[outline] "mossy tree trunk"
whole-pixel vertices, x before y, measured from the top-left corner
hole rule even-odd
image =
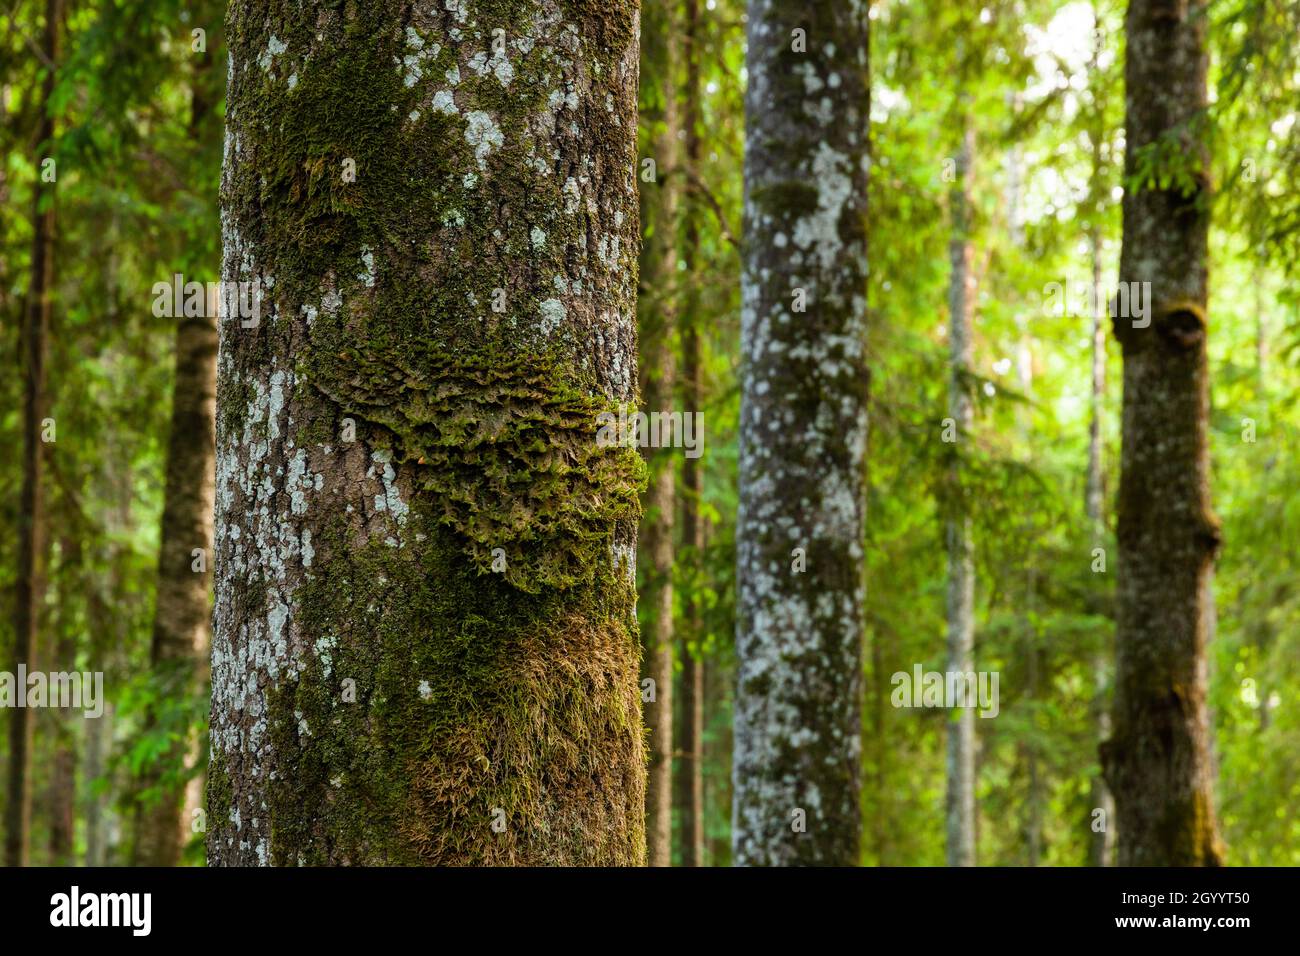
[[[539,0],[271,4],[236,0],[227,17],[231,58],[223,187],[224,278],[262,283],[260,321],[223,320],[218,377],[216,571],[208,853],[212,864],[641,864],[645,861],[644,770],[635,611],[635,537],[644,467],[634,448],[600,440],[600,416],[636,399],[635,298],[639,239],[636,183],[637,3],[591,5]]]
[[[1207,104],[1206,10],[1203,3],[1132,0],[1127,13],[1125,176],[1135,176],[1148,152],[1156,149],[1160,176],[1125,190],[1120,282],[1151,283],[1147,319],[1117,314],[1113,324],[1124,358],[1121,475],[1118,506],[1117,645],[1113,735],[1103,749],[1103,763],[1117,809],[1120,865],[1215,865],[1221,861],[1214,810],[1207,730],[1205,645],[1212,607],[1210,584],[1221,533],[1210,506],[1207,440],[1208,378],[1206,344],[1208,181],[1202,122]]]
[[[976,292],[971,233],[973,216],[971,190],[975,146],[972,119],[966,113],[950,198],[953,235],[949,244],[950,271],[949,290],[949,334],[950,354],[949,415],[958,443],[965,441],[972,421],[971,376],[971,344]],[[970,521],[961,487],[961,452],[955,451],[950,477],[954,501],[944,527],[947,555],[947,672],[966,673],[974,670],[974,553]],[[946,853],[949,866],[975,866],[976,860],[975,748],[976,744],[974,707],[963,707],[951,715],[947,724]]]
[[[54,280],[55,232],[54,183],[35,183],[34,226],[28,287],[21,339],[21,369],[23,377],[23,474],[19,515],[18,567],[14,601],[15,658],[13,672],[23,667],[34,670],[39,616],[45,593],[46,508],[43,484],[46,420],[49,407],[46,366]],[[27,866],[31,819],[33,710],[15,707],[9,714],[9,740],[5,829],[5,866]],[[36,142],[46,158],[53,152],[55,131],[51,108],[55,87],[55,71],[59,58],[62,0],[46,0],[41,54],[48,67],[43,80]]]
[[[734,862],[742,865],[857,864],[860,841],[861,652],[863,617],[865,447],[868,374],[865,358],[866,292],[865,214],[868,102],[868,5],[854,0],[750,0],[748,22],[742,354],[743,361],[737,533],[738,605],[733,827]]]
[[[682,177],[679,165],[678,133],[681,127],[677,102],[676,70],[679,57],[675,0],[659,0],[646,8],[643,48],[649,75],[642,78],[643,99],[654,124],[649,156],[655,162],[656,182],[642,190],[643,228],[650,232],[642,253],[642,293],[639,299],[641,339],[641,380],[647,412],[671,410],[676,380],[675,335],[677,305],[677,229]],[[647,584],[643,591],[651,624],[645,638],[645,675],[654,682],[655,700],[645,702],[645,717],[649,732],[649,766],[647,788],[647,841],[649,866],[670,866],[672,861],[673,760],[674,738],[673,694],[675,469],[671,449],[653,454],[641,538]]]

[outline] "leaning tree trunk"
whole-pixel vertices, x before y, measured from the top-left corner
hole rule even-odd
[[[951,268],[949,288],[949,319],[950,363],[949,414],[958,440],[964,439],[972,421],[972,401],[969,393],[972,325],[975,301],[970,184],[974,150],[974,132],[970,117],[966,118],[956,166],[956,177],[951,194],[953,233],[949,246]],[[949,673],[973,672],[974,628],[974,557],[970,520],[961,494],[960,455],[953,466],[952,483],[957,499],[945,526],[948,569],[947,592],[947,669]],[[976,861],[975,824],[975,708],[969,706],[959,709],[947,723],[946,862],[951,866],[974,866]]]
[[[1161,165],[1174,164],[1177,173],[1128,189],[1124,197],[1120,283],[1151,283],[1147,319],[1115,315],[1114,326],[1124,357],[1121,478],[1118,503],[1117,648],[1113,734],[1102,755],[1118,814],[1120,865],[1216,865],[1221,859],[1214,809],[1207,732],[1205,648],[1211,601],[1209,586],[1221,532],[1209,500],[1207,434],[1208,380],[1206,338],[1208,197],[1207,155],[1201,140],[1207,97],[1204,3],[1131,0],[1127,15],[1125,176],[1136,175],[1144,152],[1160,146]]]
[[[229,9],[228,131],[222,192],[225,280],[260,281],[261,317],[223,320],[219,367],[209,862],[216,864],[640,864],[645,861],[644,770],[635,612],[635,535],[644,466],[602,415],[636,400],[635,298],[639,236],[635,179],[638,5],[573,5],[552,0],[494,4],[305,3],[267,17],[263,4],[238,0]]]
[[[21,341],[24,398],[23,415],[23,476],[19,514],[18,564],[14,603],[15,669],[34,665],[39,610],[43,602],[46,538],[43,481],[44,432],[48,406],[46,363],[54,277],[55,231],[54,182],[34,184],[34,224],[29,283]],[[28,845],[31,820],[31,762],[33,710],[15,707],[9,714],[9,742],[5,831],[5,865],[24,866],[28,863]],[[54,92],[62,10],[62,0],[46,0],[42,56],[48,66],[43,83],[37,141],[45,151],[53,151],[55,130],[50,109]]]
[[[746,210],[742,324],[743,359],[737,539],[738,605],[733,827],[735,864],[858,864],[861,823],[859,806],[867,372],[865,356],[866,297],[867,5],[831,1],[750,0],[748,23],[745,184]]]
[[[647,412],[667,411],[673,399],[676,375],[674,349],[677,297],[677,227],[681,177],[678,167],[678,133],[680,129],[676,100],[677,28],[673,0],[659,0],[654,6],[654,19],[646,18],[644,53],[660,86],[653,92],[662,109],[650,148],[656,169],[655,186],[643,191],[643,221],[651,236],[642,251],[642,279],[648,294],[641,297],[641,379]],[[645,499],[646,519],[642,525],[641,544],[647,580],[644,595],[649,608],[650,627],[645,639],[646,676],[654,682],[655,698],[644,705],[649,749],[647,792],[647,837],[649,866],[670,866],[672,857],[673,763],[674,731],[673,702],[675,465],[668,450],[649,455],[651,476]]]

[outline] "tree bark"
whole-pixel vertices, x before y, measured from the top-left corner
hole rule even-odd
[[[661,82],[662,115],[650,149],[657,168],[656,185],[642,194],[643,232],[648,228],[652,237],[643,248],[641,270],[645,292],[639,299],[642,361],[640,373],[647,412],[668,411],[675,394],[676,367],[674,350],[677,298],[677,232],[680,185],[678,134],[681,128],[676,100],[677,26],[673,1],[661,0],[647,11],[644,56]],[[651,476],[645,500],[646,517],[641,528],[641,552],[645,557],[647,582],[643,595],[650,608],[650,630],[645,638],[646,676],[655,682],[656,699],[644,706],[650,750],[647,786],[647,837],[649,866],[672,866],[673,758],[674,736],[673,693],[675,469],[670,450],[649,457]]]
[[[748,7],[745,185],[746,218],[742,299],[742,384],[737,532],[737,648],[733,828],[734,862],[741,865],[856,864],[860,861],[861,666],[863,621],[866,406],[866,164],[868,144],[868,21],[866,4],[835,1],[751,0]]]
[[[54,278],[55,230],[54,183],[39,183],[39,170],[33,206],[34,227],[31,260],[31,278],[26,302],[21,351],[24,392],[23,423],[23,476],[19,514],[18,562],[14,617],[15,647],[15,674],[20,667],[34,670],[39,611],[43,602],[46,549],[45,498],[43,487],[44,423],[48,408],[46,364]],[[27,708],[15,708],[10,711],[7,793],[5,824],[5,861],[8,866],[27,866],[31,810],[31,760],[33,711]],[[43,82],[37,142],[48,151],[54,147],[55,123],[51,112],[60,41],[61,0],[46,0],[42,53],[48,64]]]
[[[1122,457],[1118,508],[1117,649],[1113,735],[1103,750],[1103,765],[1118,809],[1120,865],[1216,865],[1222,861],[1214,808],[1207,732],[1205,647],[1212,600],[1209,586],[1221,531],[1210,506],[1207,437],[1208,379],[1206,340],[1208,193],[1207,157],[1198,126],[1207,105],[1204,3],[1131,0],[1127,15],[1125,175],[1136,175],[1141,152],[1158,143],[1178,154],[1179,175],[1167,184],[1141,184],[1124,192],[1120,282],[1150,282],[1149,325],[1117,313],[1113,323],[1124,357]]]
[[[645,773],[638,679],[640,648],[635,616],[635,538],[645,466],[604,417],[636,403],[635,301],[639,236],[635,167],[639,7],[633,2],[581,6],[544,0],[502,5],[471,0],[412,9],[393,0],[338,7],[316,1],[268,15],[260,2],[236,0],[227,19],[231,61],[222,198],[226,280],[261,280],[260,322],[222,321],[218,385],[216,551],[208,853],[211,864],[644,864]]]
[[[949,331],[951,380],[949,390],[949,412],[959,441],[964,440],[972,420],[972,405],[969,387],[972,324],[975,304],[970,186],[974,149],[974,130],[970,118],[966,116],[951,197],[953,237],[950,242]],[[949,866],[974,866],[976,862],[975,821],[975,715],[973,707],[965,707],[950,716],[947,726],[947,777],[946,810],[947,860]],[[965,512],[965,503],[959,500],[945,526],[948,569],[947,604],[947,672],[973,672],[974,622],[974,566],[970,519]],[[960,494],[960,467],[958,458],[951,476],[954,492]]]

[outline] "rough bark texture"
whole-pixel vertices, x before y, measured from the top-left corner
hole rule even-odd
[[[18,521],[18,567],[14,601],[15,673],[20,665],[34,671],[39,609],[43,602],[46,543],[42,424],[48,409],[46,363],[54,277],[55,212],[53,202],[54,183],[35,184],[34,223],[30,278],[21,341],[21,363],[23,378],[23,476]],[[5,822],[5,865],[22,867],[28,863],[28,842],[31,819],[31,761],[33,710],[18,707],[10,710],[7,791]],[[47,63],[58,63],[62,0],[46,0],[42,53]],[[45,149],[52,150],[55,132],[49,109],[54,92],[55,69],[46,71],[41,97],[41,119],[35,140]]]
[[[635,536],[644,467],[634,448],[600,443],[597,416],[636,400],[635,297],[639,239],[636,179],[637,3],[580,4],[547,0],[268,4],[243,0],[230,6],[228,124],[222,192],[225,279],[262,281],[261,324],[222,321],[218,387],[216,569],[208,854],[211,864],[644,864],[645,784],[635,611]]]
[[[647,412],[668,411],[675,396],[674,330],[676,325],[677,229],[681,176],[678,168],[680,124],[676,99],[677,25],[671,0],[659,0],[646,11],[644,55],[662,84],[656,98],[662,105],[661,125],[651,143],[650,156],[656,161],[657,183],[642,189],[643,228],[651,234],[642,252],[641,273],[643,290],[639,299],[642,365],[640,378]],[[674,734],[673,703],[673,581],[675,506],[675,465],[670,450],[651,457],[651,476],[645,499],[646,520],[642,524],[640,543],[647,582],[643,592],[651,625],[645,637],[645,675],[654,681],[657,699],[644,705],[645,718],[649,731],[649,764],[647,786],[647,845],[649,866],[670,866],[672,857],[673,761]]]
[[[751,0],[748,9],[745,187],[745,240],[742,321],[743,358],[737,539],[738,603],[733,829],[735,864],[858,864],[861,823],[859,800],[864,544],[864,459],[868,373],[865,360],[866,294],[865,219],[868,86],[867,5],[856,0]]]
[[[682,755],[679,805],[681,820],[681,865],[689,868],[704,865],[703,754],[704,694],[703,626],[699,593],[706,531],[701,516],[704,482],[702,458],[686,458],[683,463],[682,543],[691,564],[693,585],[687,590],[684,611],[686,633],[682,650],[682,716],[679,751]],[[691,277],[685,296],[686,303],[682,336],[683,366],[682,396],[684,413],[700,412],[703,407],[703,345],[700,329],[700,243],[699,220],[701,210],[696,191],[687,205],[682,247]],[[699,182],[701,149],[700,124],[700,18],[697,0],[687,0],[684,6],[687,59],[684,104],[685,162],[690,177]],[[694,652],[685,645],[694,641]]]
[[[949,329],[951,379],[949,390],[949,417],[954,421],[958,441],[964,441],[972,420],[972,402],[969,392],[972,324],[975,302],[970,188],[975,136],[968,118],[956,163],[956,177],[951,194],[953,237],[950,242]],[[946,848],[948,866],[974,866],[976,861],[975,824],[975,711],[971,706],[953,712],[947,724]],[[973,672],[974,624],[974,559],[970,520],[960,499],[945,526],[948,571],[947,594],[947,672]],[[953,464],[953,490],[960,492],[959,464]]]
[[[1197,123],[1206,105],[1205,9],[1202,3],[1132,0],[1127,13],[1126,104],[1126,174],[1135,174],[1140,153],[1160,141],[1182,172],[1166,189],[1152,183],[1125,190],[1120,282],[1150,282],[1150,325],[1136,328],[1132,319],[1118,314],[1113,325],[1124,356],[1123,441],[1118,509],[1117,656],[1113,737],[1103,749],[1103,764],[1118,809],[1120,865],[1214,865],[1220,862],[1207,737],[1205,649],[1211,599],[1209,584],[1221,533],[1209,500],[1207,436],[1208,379],[1206,345],[1208,193],[1207,160]]]

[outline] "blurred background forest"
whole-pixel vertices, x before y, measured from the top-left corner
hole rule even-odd
[[[945,516],[960,508],[974,521],[977,662],[1003,675],[1000,719],[976,721],[979,865],[1089,865],[1105,852],[1090,824],[1111,672],[1113,577],[1096,571],[1088,488],[1090,449],[1108,517],[1118,474],[1119,353],[1106,321],[1096,339],[1092,312],[1046,307],[1050,283],[1114,282],[1119,249],[1123,146],[1123,6],[1116,2],[876,0],[871,4],[870,415],[862,821],[864,865],[943,865],[945,711],[891,707],[891,673],[945,666]],[[0,346],[9,373],[0,377],[0,669],[12,670],[24,466],[21,326],[31,287],[38,221],[54,212],[47,395],[58,438],[43,445],[46,544],[35,657],[47,670],[103,670],[107,707],[101,720],[51,708],[37,711],[29,777],[34,809],[26,839],[30,862],[122,865],[137,861],[136,825],[163,794],[189,788],[183,862],[202,864],[202,789],[208,694],[201,666],[182,693],[154,667],[154,616],[175,362],[176,320],[153,315],[154,285],[178,273],[220,280],[221,236],[218,208],[224,84],[223,3],[168,0],[11,0],[0,13]],[[1300,646],[1300,586],[1291,557],[1300,529],[1298,244],[1300,240],[1299,6],[1272,0],[1221,0],[1210,7],[1213,180],[1218,188],[1211,237],[1211,420],[1214,503],[1224,523],[1208,684],[1220,824],[1230,865],[1300,865]],[[641,151],[656,167],[641,183],[647,251],[641,283],[642,387],[667,406],[704,412],[704,456],[655,452],[641,548],[641,627],[647,643],[669,637],[674,676],[671,863],[723,867],[730,863],[734,601],[745,17],[740,0],[646,2],[642,16]],[[947,480],[948,449],[936,436],[947,411],[951,170],[965,128],[958,109],[974,128],[971,199],[976,290],[972,367],[978,396],[959,495]],[[52,64],[43,37],[52,10],[59,35]],[[672,475],[673,496],[654,499],[655,476]],[[1101,341],[1101,376],[1093,376],[1093,341]],[[3,738],[0,757],[11,770],[12,742]]]

